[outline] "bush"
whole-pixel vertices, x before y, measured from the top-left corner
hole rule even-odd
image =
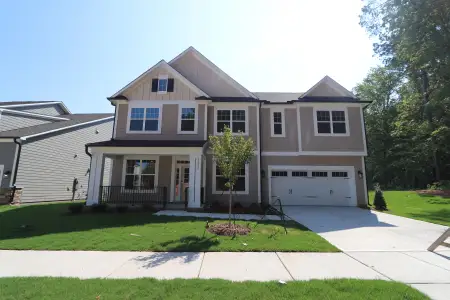
[[[374,205],[376,210],[382,211],[387,210],[387,205],[385,201],[383,193],[379,185],[377,183],[375,186],[375,195],[374,199],[373,204]]]
[[[247,208],[249,212],[249,213],[254,214],[262,214],[264,213],[264,209],[257,203],[253,203]]]
[[[429,184],[427,185],[427,189],[432,190],[446,190],[450,189],[450,181],[448,180],[443,180],[441,181],[432,183],[431,185]]]
[[[97,213],[102,213],[106,212],[107,208],[107,205],[105,204],[94,204],[96,205],[92,205],[91,208],[92,212]]]
[[[120,205],[116,206],[116,211],[119,213],[124,213],[128,210],[128,206],[124,205]]]
[[[84,206],[83,203],[71,203],[68,207],[69,212],[72,214],[80,214],[83,210]]]

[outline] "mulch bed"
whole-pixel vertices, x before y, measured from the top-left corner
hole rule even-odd
[[[251,229],[247,227],[241,226],[243,225],[233,224],[229,225],[228,223],[222,223],[218,224],[210,225],[208,229],[207,230],[212,233],[218,235],[228,236],[241,235],[246,235],[250,233]]]
[[[416,190],[416,194],[417,193],[421,195],[439,196],[444,197],[450,197],[450,190]]]

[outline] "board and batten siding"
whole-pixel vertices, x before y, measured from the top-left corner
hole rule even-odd
[[[53,122],[52,121],[39,118],[20,115],[8,114],[7,112],[3,112],[0,116],[0,132],[5,131],[28,127],[44,124],[49,123]]]
[[[7,142],[0,142],[0,165],[4,166],[3,172],[7,172],[8,171],[12,172],[13,165],[14,163],[14,159],[16,148],[16,144],[12,142],[11,143]],[[1,183],[0,188],[6,188],[10,187],[10,182],[11,178],[9,177],[7,178],[2,178],[0,179]]]
[[[17,176],[16,186],[23,188],[21,202],[28,202],[72,200],[72,187],[74,178],[78,179],[78,190],[75,195],[75,199],[85,199],[88,187],[88,183],[90,163],[90,158],[85,152],[85,144],[95,142],[109,140],[112,134],[113,120],[105,122],[98,123],[76,128],[56,134],[40,137],[39,139],[25,143],[22,147]],[[105,180],[109,181],[109,173],[105,172]],[[105,166],[105,170],[109,170],[110,166]],[[106,160],[105,164],[108,164],[110,160]]]
[[[64,112],[59,105],[60,104],[51,104],[49,105],[30,106],[18,107],[13,108],[11,109],[18,110],[33,113],[51,116],[58,116],[64,114]]]

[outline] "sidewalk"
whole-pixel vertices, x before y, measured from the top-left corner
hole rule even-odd
[[[197,253],[159,252],[110,252],[88,251],[16,251],[0,250],[0,277],[23,276],[41,276],[95,278],[128,278],[151,277],[161,279],[186,278],[219,278],[236,281],[253,280],[260,281],[281,280],[285,281],[336,278],[376,279],[399,281],[411,285],[436,299],[446,299],[450,292],[450,251],[442,251],[437,253],[423,252],[357,252],[335,253],[296,253],[216,252]]]

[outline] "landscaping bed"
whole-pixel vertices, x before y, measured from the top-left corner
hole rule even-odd
[[[94,300],[153,299],[177,300],[186,299],[198,300],[203,299],[222,300],[220,299],[265,300],[296,299],[311,300],[323,299],[346,300],[375,299],[383,300],[390,299],[404,299],[413,300],[430,299],[418,291],[404,284],[396,282],[376,280],[357,280],[353,279],[294,281],[283,284],[276,282],[233,282],[222,280],[208,280],[194,279],[188,280],[178,279],[174,280],[136,279],[128,280],[94,279],[84,280],[69,278],[0,278],[0,300],[16,300],[20,299],[35,300],[45,299],[50,300],[57,300],[62,299],[67,300],[90,299]]]
[[[228,236],[218,236],[208,231],[206,219],[183,217],[155,216],[150,212],[128,210],[121,213],[114,210],[110,212],[99,211],[95,213],[90,210],[77,214],[68,214],[69,203],[53,203],[55,204],[25,205],[18,207],[4,206],[0,207],[0,249],[35,250],[92,250],[115,251],[230,251],[234,252],[245,251],[333,252],[340,251],[320,236],[294,221],[288,221],[284,223],[280,221],[236,221],[236,224],[252,229],[248,235]],[[225,220],[215,220],[209,219],[208,226],[226,222]]]

